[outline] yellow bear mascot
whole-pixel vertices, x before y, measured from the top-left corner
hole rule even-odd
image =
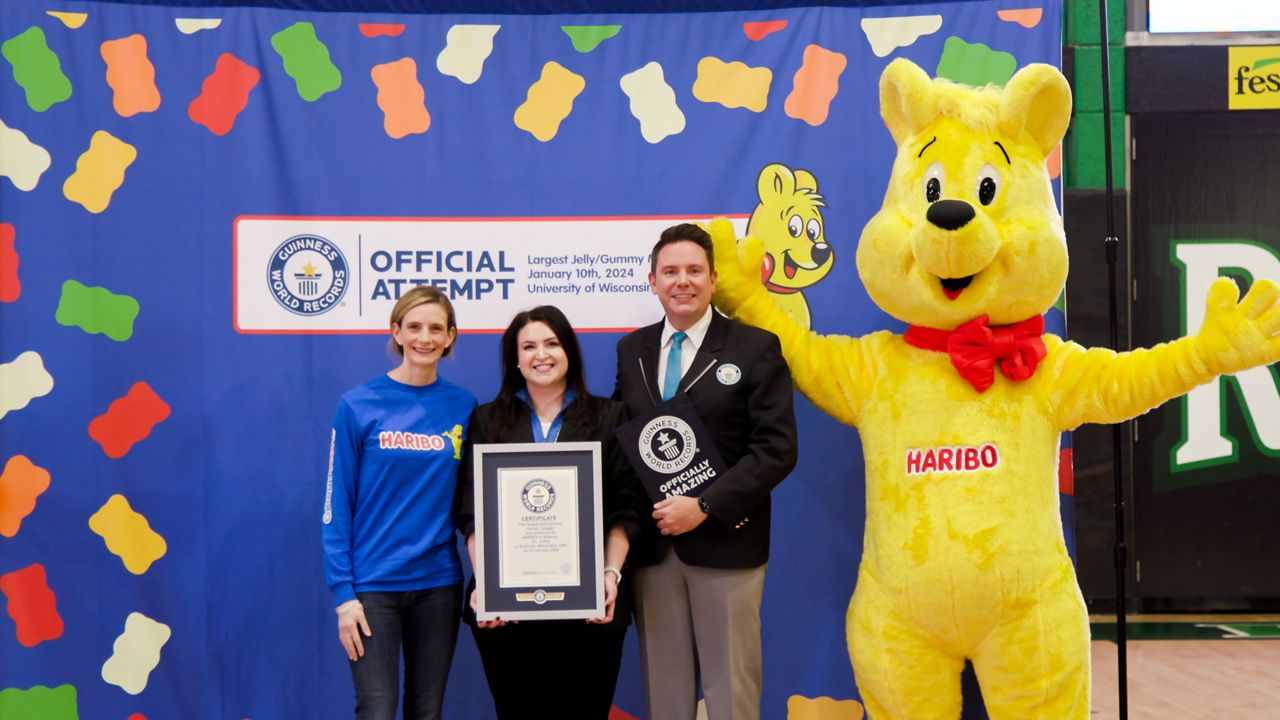
[[[1280,286],[1259,279],[1241,302],[1234,282],[1221,278],[1211,287],[1204,324],[1196,335],[1127,353],[1085,348],[1044,332],[1042,316],[1063,290],[1068,264],[1063,227],[1052,196],[1044,161],[1064,136],[1070,114],[1070,90],[1060,72],[1047,65],[1028,65],[1003,87],[976,89],[931,78],[901,58],[887,66],[880,83],[881,113],[898,148],[883,207],[866,225],[857,248],[858,274],[875,304],[910,326],[904,335],[882,331],[858,338],[818,335],[797,325],[760,284],[761,244],[749,238],[739,245],[727,220],[711,223],[718,277],[715,302],[724,312],[778,334],[798,388],[827,414],[859,428],[866,461],[865,549],[845,623],[851,658],[861,696],[873,720],[930,720],[960,716],[960,676],[966,657],[974,666],[993,720],[1084,719],[1089,716],[1090,650],[1086,610],[1063,539],[1057,493],[1059,435],[1084,423],[1115,423],[1134,417],[1217,376],[1280,360]]]

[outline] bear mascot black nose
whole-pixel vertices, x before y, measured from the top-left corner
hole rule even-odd
[[[972,206],[964,201],[947,199],[949,200],[940,200],[931,204],[926,213],[927,220],[932,224],[944,230],[952,231],[960,229],[976,216]]]

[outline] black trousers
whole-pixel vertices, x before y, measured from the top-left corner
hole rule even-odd
[[[542,719],[606,720],[609,715],[620,666],[626,626],[608,627],[588,625],[584,620],[558,620],[554,621],[524,621],[490,629],[471,627],[482,661],[499,720],[535,720]]]

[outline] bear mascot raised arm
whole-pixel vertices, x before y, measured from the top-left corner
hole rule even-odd
[[[845,622],[855,681],[873,720],[931,720],[960,717],[960,677],[966,658],[973,662],[989,715],[995,720],[1084,720],[1090,713],[1090,652],[1087,613],[1063,539],[1056,482],[1060,434],[1084,423],[1115,423],[1130,419],[1209,380],[1280,359],[1280,287],[1259,279],[1240,303],[1234,281],[1220,277],[1209,291],[1205,319],[1197,334],[1147,349],[1123,353],[1085,348],[1044,332],[1043,317],[1063,290],[1068,264],[1064,232],[1046,169],[1046,157],[1061,141],[1070,118],[1071,92],[1063,76],[1050,65],[1028,65],[1004,86],[977,89],[930,77],[908,60],[889,63],[880,81],[881,114],[898,148],[883,206],[866,225],[857,248],[857,272],[876,305],[910,326],[904,335],[881,331],[857,338],[819,335],[796,324],[760,284],[762,246],[750,237],[738,243],[727,219],[710,223],[718,274],[715,303],[724,313],[777,334],[798,388],[824,412],[859,429],[865,455],[866,517],[863,556]]]

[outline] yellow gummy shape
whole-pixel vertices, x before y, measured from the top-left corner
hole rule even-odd
[[[516,126],[528,132],[543,143],[554,138],[562,121],[571,113],[574,99],[585,89],[585,80],[552,60],[544,65],[540,79],[529,88],[526,101],[515,111],[514,120]]]
[[[152,530],[146,518],[132,509],[123,495],[115,494],[89,519],[90,530],[104,538],[109,551],[122,559],[127,570],[136,575],[144,574],[153,563],[166,553],[167,545],[163,537]]]
[[[743,107],[756,112],[762,112],[767,106],[767,98],[772,78],[772,71],[765,67],[752,68],[738,61],[726,63],[714,57],[705,57],[698,63],[698,75],[693,87],[693,94],[698,100],[709,103],[714,102],[729,108]]]
[[[61,21],[68,29],[78,29],[87,21],[88,13],[61,12],[57,11],[47,11],[47,14]]]
[[[101,676],[105,682],[119,687],[131,695],[137,695],[145,689],[150,674],[159,663],[161,649],[171,636],[171,628],[136,611],[127,616],[124,632],[114,641],[112,654],[102,667]]]
[[[137,152],[134,147],[116,138],[107,132],[99,130],[93,135],[89,149],[78,158],[76,170],[65,182],[63,188],[64,195],[67,199],[80,204],[91,213],[99,213],[106,209],[114,192],[123,184],[126,169],[136,158]]]
[[[815,698],[809,698],[798,695],[793,695],[788,698],[787,707],[787,720],[861,720],[864,714],[864,709],[861,704],[853,700],[838,701],[832,698],[823,696]]]

